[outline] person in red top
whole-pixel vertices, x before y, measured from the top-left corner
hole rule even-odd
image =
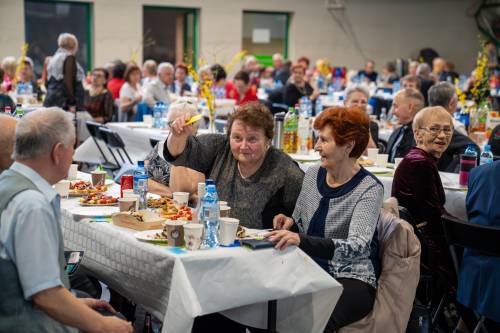
[[[126,68],[126,65],[120,61],[116,63],[112,71],[112,79],[108,81],[107,86],[109,92],[111,92],[113,99],[113,101],[118,99],[119,97],[120,90],[124,83],[125,83],[124,76]]]
[[[228,90],[227,95],[228,98],[236,100],[236,105],[242,105],[252,101],[258,101],[258,99],[255,90],[251,88],[250,81],[250,77],[248,73],[244,71],[239,71],[234,77],[233,82],[234,80],[234,89]]]

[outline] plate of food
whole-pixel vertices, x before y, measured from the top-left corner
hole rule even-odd
[[[134,237],[138,240],[146,242],[161,243],[166,244],[168,243],[167,238],[163,233],[163,229],[157,229],[153,230],[147,230],[135,233]]]
[[[268,229],[252,229],[244,227],[240,225],[239,225],[237,229],[236,236],[237,239],[264,239],[264,235],[270,232],[272,230]]]
[[[363,156],[358,159],[358,163],[362,166],[373,166],[375,165],[374,161],[371,160]]]
[[[147,203],[147,204],[149,208],[162,208],[166,206],[175,206],[173,200],[173,199],[166,197],[161,197],[159,198],[148,198]]]
[[[70,188],[69,195],[72,196],[82,196],[91,194],[96,193],[102,193],[107,191],[109,186],[105,185],[101,186],[96,186],[94,187],[89,181],[85,181],[81,180],[82,181],[70,182]]]
[[[103,194],[104,193],[93,193],[81,198],[80,199],[80,205],[85,206],[114,206],[118,205],[118,198]]]
[[[191,208],[187,207],[184,207],[178,208],[174,205],[167,205],[157,210],[157,211],[160,215],[162,217],[169,220],[177,220],[192,221],[192,212]]]

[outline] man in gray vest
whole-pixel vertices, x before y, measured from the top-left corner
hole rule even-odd
[[[62,109],[46,109],[32,112],[20,120],[16,128],[14,148],[14,164],[0,175],[0,286],[0,332],[73,332],[78,329],[87,332],[132,332],[131,324],[114,316],[104,317],[93,309],[103,309],[115,312],[107,302],[91,299],[78,299],[69,292],[69,283],[65,268],[64,249],[60,221],[60,196],[53,190],[52,185],[65,178],[72,160],[75,137],[74,125]]]

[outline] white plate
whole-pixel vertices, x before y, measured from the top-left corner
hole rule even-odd
[[[468,187],[467,186],[463,186],[457,183],[448,182],[444,182],[443,184],[443,188],[448,190],[459,191],[465,191],[465,193],[468,189]]]
[[[164,239],[154,239],[154,235],[158,233],[162,234],[163,229],[157,229],[153,230],[147,230],[135,233],[134,236],[137,240],[148,242],[161,243],[166,243],[168,242],[166,238]]]
[[[386,167],[368,166],[366,166],[365,169],[370,172],[374,174],[379,174],[392,173],[393,171],[393,169],[390,169]]]
[[[72,209],[71,212],[76,220],[90,217],[110,217],[114,213],[118,212],[119,208],[116,206],[82,206]]]
[[[289,154],[289,156],[293,159],[297,161],[307,161],[305,162],[319,161],[321,158],[322,157],[318,154]]]

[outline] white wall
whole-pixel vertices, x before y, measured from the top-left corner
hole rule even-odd
[[[138,48],[140,61],[142,57],[142,5],[159,5],[174,7],[189,7],[199,9],[199,55],[210,62],[217,61],[225,65],[242,47],[242,22],[243,10],[279,11],[292,13],[289,35],[289,57],[294,60],[303,55],[315,59],[326,56],[333,65],[344,65],[354,69],[362,67],[365,59],[325,7],[325,0],[89,0],[93,5],[93,66],[99,66],[115,58],[129,60],[134,50]],[[334,13],[342,25],[351,27],[364,55],[375,60],[379,71],[386,61],[401,57],[416,57],[420,48],[433,47],[443,56],[455,62],[458,71],[470,71],[474,66],[477,49],[477,29],[473,20],[465,15],[469,0],[344,0],[345,9]],[[0,57],[19,54],[24,38],[24,17],[23,0],[0,0]]]

